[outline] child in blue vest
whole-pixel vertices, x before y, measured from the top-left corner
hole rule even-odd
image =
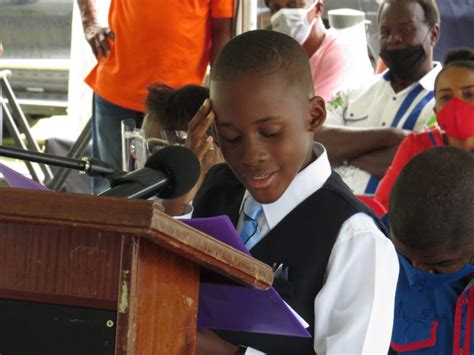
[[[227,164],[216,165],[208,171],[197,195],[190,194],[179,200],[164,203],[169,214],[183,214],[192,199],[193,217],[228,215],[240,233],[241,238],[254,257],[279,269],[273,285],[287,303],[307,321],[313,338],[302,338],[249,333],[225,332],[198,332],[197,354],[315,354],[336,354],[387,353],[389,346],[393,317],[393,305],[398,269],[395,250],[389,239],[385,237],[367,208],[358,201],[336,173],[332,172],[325,149],[321,144],[313,142],[313,135],[324,123],[326,113],[323,99],[315,96],[307,54],[295,40],[278,32],[266,31],[251,31],[234,38],[222,50],[212,68],[210,87],[210,101],[206,101],[189,125],[187,144],[201,159],[216,142],[221,149]],[[206,133],[214,125],[215,139]]]
[[[392,239],[399,253],[400,271],[396,297],[394,326],[391,347],[394,352],[400,354],[470,354],[474,352],[473,332],[474,308],[473,267],[474,245],[474,154],[452,146],[428,150],[412,159],[401,172],[392,191],[389,206]]]

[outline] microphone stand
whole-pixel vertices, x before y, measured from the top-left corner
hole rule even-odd
[[[86,174],[93,177],[100,177],[110,179],[114,179],[124,174],[124,172],[116,170],[106,163],[96,159],[88,157],[84,157],[81,159],[74,159],[43,153],[36,152],[12,147],[8,147],[0,145],[0,156],[7,157],[50,165],[77,170],[79,170],[80,174]]]

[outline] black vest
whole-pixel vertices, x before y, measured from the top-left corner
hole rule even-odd
[[[324,185],[295,208],[257,244],[251,250],[251,255],[269,265],[282,264],[288,268],[288,279],[275,278],[273,286],[291,307],[310,324],[308,330],[312,335],[314,331],[314,299],[324,283],[325,272],[331,251],[343,223],[355,213],[364,212],[374,217],[378,224],[378,220],[368,208],[356,198],[334,171]],[[194,208],[193,217],[204,217],[228,214],[235,226],[238,220],[240,207],[245,189],[226,165],[220,165],[210,170],[201,190],[193,202]],[[246,345],[269,354],[314,354],[313,338],[304,338],[261,334],[218,331],[220,336],[236,345]]]

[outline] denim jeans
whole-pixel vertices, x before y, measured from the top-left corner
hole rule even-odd
[[[143,113],[125,108],[114,104],[94,94],[93,117],[92,142],[92,153],[93,157],[105,162],[109,164],[116,169],[122,170],[121,143],[121,120],[133,118],[136,121],[137,127],[141,127],[143,117]],[[93,184],[93,188],[94,194],[99,193],[109,187],[108,181],[104,179],[94,179]]]

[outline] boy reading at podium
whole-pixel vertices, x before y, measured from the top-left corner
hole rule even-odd
[[[398,263],[394,247],[381,231],[368,209],[356,199],[337,174],[332,172],[325,149],[321,144],[313,142],[313,134],[323,126],[326,114],[323,98],[314,95],[310,69],[306,53],[294,39],[276,32],[260,30],[245,33],[231,40],[223,49],[212,68],[210,88],[210,101],[206,100],[190,124],[187,145],[202,159],[215,142],[221,148],[226,162],[215,166],[207,172],[197,194],[189,194],[180,199],[164,203],[167,212],[174,215],[185,214],[192,200],[192,217],[205,217],[225,214],[229,216],[253,257],[278,268],[273,285],[287,303],[310,324],[309,331],[314,338],[302,338],[238,332],[199,332],[197,342],[197,354],[334,354],[388,353],[392,328],[394,296],[398,274]],[[206,133],[212,125],[215,133],[215,139]]]

